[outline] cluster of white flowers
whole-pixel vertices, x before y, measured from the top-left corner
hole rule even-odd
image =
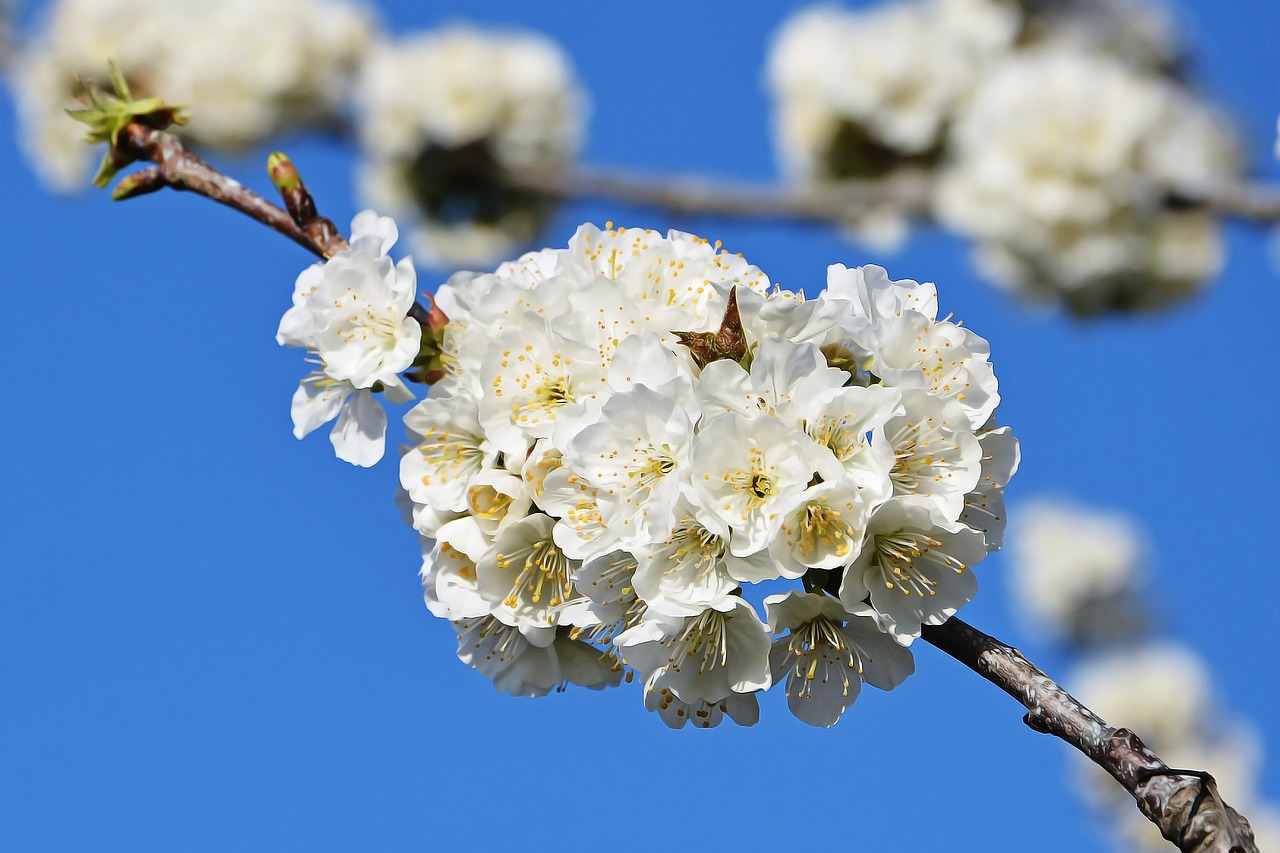
[[[875,147],[886,149],[886,156],[924,155],[939,146],[946,123],[973,88],[985,61],[1008,46],[1016,32],[1017,18],[1012,8],[985,0],[915,0],[851,12],[825,5],[804,11],[787,21],[777,36],[768,60],[768,82],[778,102],[775,127],[784,164],[793,175],[806,179],[876,176]]]
[[[825,6],[800,13],[784,25],[771,50],[768,78],[774,98],[777,147],[785,169],[795,179],[812,183],[889,177],[906,168],[934,182],[934,212],[940,221],[977,242],[976,258],[985,276],[1028,299],[1052,298],[1078,314],[1158,306],[1194,291],[1218,270],[1222,259],[1216,219],[1204,203],[1211,188],[1236,179],[1241,167],[1233,136],[1221,118],[1167,73],[1177,60],[1172,27],[1160,9],[1145,0],[906,0],[853,12]],[[849,212],[850,222],[863,238],[901,239],[920,201],[895,197],[889,185],[883,201]]]
[[[411,235],[421,259],[441,265],[486,263],[510,255],[515,247],[532,239],[547,213],[545,200],[512,187],[503,181],[504,170],[558,170],[574,157],[582,141],[586,105],[569,62],[557,45],[540,35],[520,32],[489,32],[458,25],[379,47],[371,53],[361,75],[357,103],[361,147],[360,188],[370,205],[393,212],[404,221],[415,220]]]
[[[1012,56],[992,73],[956,125],[937,195],[938,216],[948,225],[977,239],[979,265],[995,282],[1031,297],[1056,297],[1080,314],[1158,306],[1193,291],[1221,267],[1217,218],[1198,203],[1214,185],[1234,180],[1238,166],[1236,148],[1221,119],[1182,88],[1106,56],[1047,47]]]
[[[423,327],[408,314],[415,301],[416,275],[409,257],[395,265],[386,254],[399,235],[394,221],[365,210],[353,220],[350,246],[326,261],[307,268],[296,280],[292,305],[280,322],[276,340],[282,345],[308,349],[318,367],[302,381],[293,398],[291,411],[295,435],[300,439],[323,424],[338,418],[330,436],[338,458],[368,468],[383,458],[387,416],[373,395],[383,392],[390,401],[400,403],[414,399],[401,377],[419,355]]]
[[[778,153],[790,178],[804,182],[878,178],[906,163],[927,165],[941,150],[947,125],[970,95],[986,65],[1011,45],[1020,22],[1013,6],[993,0],[911,0],[852,12],[824,5],[801,12],[786,22],[775,39],[768,59],[767,80],[775,101],[774,128]],[[905,235],[906,219],[888,205],[881,209],[851,213],[851,222],[863,237],[891,244]]]
[[[240,149],[273,133],[332,118],[346,98],[350,77],[372,39],[373,20],[363,7],[339,0],[169,0],[159,3],[136,0],[57,0],[41,30],[14,61],[12,77],[22,125],[21,140],[36,171],[53,188],[70,191],[85,185],[94,154],[83,142],[84,128],[64,114],[86,79],[104,83],[109,60],[120,66],[136,97],[155,95],[192,109],[191,122],[179,132],[209,145]]]
[[[986,340],[938,315],[934,285],[890,280],[882,268],[830,266],[825,290],[812,299],[774,288],[761,270],[691,234],[583,225],[566,248],[532,252],[490,274],[460,273],[439,288],[436,305],[449,317],[441,338],[445,375],[405,418],[413,445],[401,459],[401,479],[424,543],[423,585],[429,610],[458,626],[461,658],[489,676],[503,692],[540,696],[567,682],[596,688],[617,683],[628,669],[643,681],[647,705],[671,725],[715,725],[725,716],[747,725],[758,717],[755,693],[782,682],[795,715],[812,725],[833,725],[865,683],[889,690],[914,670],[908,647],[924,626],[943,623],[976,594],[973,566],[1001,544],[1004,527],[1003,488],[1018,466],[1018,442],[993,419],[999,399]],[[763,599],[764,619],[743,593],[753,583],[781,587]]]
[[[1041,499],[1018,506],[1018,522],[1011,531],[1012,572],[1011,581],[1016,609],[1031,630],[1074,645],[1091,646],[1135,635],[1146,626],[1141,611],[1141,589],[1145,579],[1143,571],[1144,545],[1132,521],[1122,514],[1102,511],[1053,500]]]
[[[1280,843],[1275,807],[1263,802],[1258,788],[1261,748],[1257,732],[1241,721],[1224,718],[1214,702],[1215,689],[1206,663],[1190,650],[1174,644],[1153,642],[1136,647],[1120,649],[1078,667],[1071,680],[1072,693],[1110,723],[1134,730],[1170,767],[1211,768],[1223,798],[1251,820],[1259,850],[1272,850]],[[1133,808],[1132,798],[1095,764],[1078,761],[1076,779],[1083,795],[1106,817],[1121,850],[1167,850],[1169,845],[1153,824]]]

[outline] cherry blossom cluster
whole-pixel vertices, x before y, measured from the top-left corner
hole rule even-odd
[[[1227,123],[1177,79],[1173,28],[1164,14],[1146,0],[906,0],[849,12],[828,5],[800,13],[782,27],[771,52],[769,69],[779,156],[795,180],[820,184],[854,179],[881,180],[907,172],[928,179],[931,211],[941,223],[974,240],[977,264],[995,283],[1031,300],[1055,300],[1077,314],[1157,307],[1196,290],[1220,269],[1218,222],[1208,203],[1214,188],[1237,181],[1242,163]],[[849,222],[863,238],[894,242],[902,237],[920,202],[888,194],[879,205],[853,210]]]
[[[535,236],[549,211],[545,198],[513,188],[504,176],[510,170],[558,171],[574,158],[582,142],[586,103],[568,59],[555,43],[541,35],[517,31],[489,31],[458,25],[377,46],[363,67],[356,101],[361,157],[359,187],[367,203],[414,224],[410,233],[419,258],[436,265],[472,265],[508,257]]]
[[[23,129],[20,137],[33,166],[52,187],[68,191],[84,187],[94,154],[83,142],[83,127],[68,119],[64,110],[83,90],[84,80],[104,84],[108,61],[116,62],[137,96],[162,96],[169,102],[196,107],[184,134],[201,142],[225,148],[243,148],[276,133],[332,120],[345,100],[352,73],[373,39],[373,18],[362,6],[341,0],[168,0],[159,4],[142,0],[60,0],[51,7],[41,30],[13,61],[13,86]]]
[[[428,608],[457,626],[460,657],[509,693],[537,697],[570,683],[598,689],[638,677],[648,706],[672,726],[755,722],[758,692],[780,683],[796,716],[813,725],[832,726],[867,683],[889,690],[914,670],[909,647],[926,625],[940,624],[971,600],[977,588],[973,567],[1003,541],[1003,488],[1018,466],[1018,442],[994,418],[999,397],[985,339],[939,315],[934,285],[891,280],[882,268],[830,266],[825,289],[812,299],[780,289],[746,260],[690,234],[583,225],[565,248],[532,252],[489,273],[457,273],[434,296],[447,321],[439,333],[440,373],[428,396],[404,416],[413,443],[401,459],[401,480],[424,543],[422,581]]]

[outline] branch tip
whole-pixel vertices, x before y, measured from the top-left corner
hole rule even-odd
[[[111,200],[116,201],[127,200],[158,191],[169,185],[161,169],[157,166],[152,165],[132,173],[122,178],[116,185],[111,194]]]

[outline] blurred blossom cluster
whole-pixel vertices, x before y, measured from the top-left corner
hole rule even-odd
[[[775,103],[774,123],[778,153],[787,174],[794,180],[813,183],[882,178],[903,168],[933,169],[944,151],[950,124],[967,103],[989,65],[1009,50],[1018,30],[1018,18],[1013,7],[988,0],[909,0],[852,11],[824,5],[800,12],[785,23],[774,40],[768,59],[767,78]],[[875,209],[850,211],[850,224],[862,238],[892,245],[905,237],[909,215],[890,204]]]
[[[983,272],[1001,286],[1032,300],[1053,300],[1080,315],[1158,307],[1196,290],[1219,270],[1222,256],[1216,219],[1206,205],[1214,188],[1237,180],[1242,167],[1234,138],[1225,121],[1174,76],[1177,54],[1172,26],[1156,6],[1136,0],[1077,0],[1065,3],[1003,0],[907,0],[853,12],[825,6],[800,13],[784,26],[771,50],[768,78],[774,99],[778,153],[793,178],[814,184],[886,178],[904,170],[923,171],[936,179],[932,212],[944,225],[975,240],[975,256]],[[866,236],[903,236],[911,213],[888,199],[873,209],[851,212],[850,222]]]
[[[345,103],[353,71],[374,37],[373,17],[362,6],[336,0],[169,0],[160,4],[138,0],[59,0],[50,10],[43,27],[14,61],[11,77],[22,125],[22,143],[35,169],[50,186],[66,191],[86,186],[95,153],[83,143],[83,127],[68,119],[64,110],[90,80],[104,85],[108,61],[115,61],[138,97],[157,95],[171,102],[195,107],[183,134],[210,146],[237,149],[260,142],[274,133],[333,122]]]
[[[1043,498],[1016,507],[1017,522],[1010,531],[1011,578],[1015,609],[1032,629],[1061,644],[1077,661],[1066,683],[1076,697],[1112,725],[1132,729],[1172,768],[1211,768],[1224,798],[1251,820],[1260,850],[1280,845],[1280,811],[1263,801],[1258,785],[1262,741],[1251,726],[1222,712],[1208,663],[1189,648],[1156,637],[1153,628],[1159,620],[1152,612],[1144,539],[1132,520],[1124,514]],[[1081,759],[1074,769],[1074,780],[1081,794],[1102,818],[1118,850],[1163,850],[1168,844],[1149,821],[1133,808],[1132,798],[1096,765]]]
[[[1013,55],[990,75],[954,128],[950,161],[941,175],[936,201],[942,222],[977,239],[977,260],[987,276],[1003,286],[1033,297],[1057,297],[1079,314],[1156,307],[1193,291],[1219,271],[1222,259],[1217,217],[1200,203],[1216,185],[1232,182],[1238,167],[1235,145],[1217,115],[1183,88],[1162,77],[1138,73],[1118,59],[1048,46]]]
[[[355,103],[361,155],[359,185],[365,202],[414,223],[411,234],[419,258],[433,264],[482,264],[511,254],[536,236],[549,211],[545,197],[513,186],[506,176],[512,170],[557,171],[572,159],[582,143],[586,102],[565,54],[551,40],[528,32],[488,32],[468,27],[456,26],[377,46],[363,67]]]
[[[999,397],[986,340],[938,315],[934,285],[890,280],[881,267],[829,267],[826,288],[813,299],[778,289],[758,267],[691,234],[583,225],[565,248],[530,253],[487,274],[459,273],[439,288],[435,304],[448,318],[439,341],[442,370],[428,397],[404,417],[413,443],[401,459],[401,480],[424,544],[423,585],[428,608],[458,628],[460,657],[509,693],[537,697],[570,683],[601,689],[638,675],[649,707],[672,726],[755,722],[757,692],[781,683],[795,715],[813,725],[832,726],[866,684],[891,689],[914,670],[909,646],[925,626],[940,624],[971,600],[977,588],[972,567],[1000,545],[1005,524],[1002,491],[1018,464],[1018,442],[993,420]]]
[[[1090,647],[1135,636],[1147,628],[1142,597],[1145,591],[1144,542],[1133,521],[1123,514],[1042,498],[1019,506],[1018,521],[1010,534],[1010,552],[1015,570],[1010,577],[1018,612],[1030,630],[1073,647]]]

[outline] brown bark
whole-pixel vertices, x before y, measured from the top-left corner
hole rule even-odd
[[[941,626],[925,626],[921,637],[1002,689],[1028,709],[1023,721],[1032,729],[1060,738],[1104,769],[1135,798],[1139,810],[1160,829],[1162,835],[1185,853],[1259,853],[1248,821],[1222,801],[1212,776],[1204,771],[1170,768],[1131,731],[1110,725],[1056,684],[1017,650],[953,617]]]
[[[135,122],[123,130],[119,144],[132,159],[148,161],[155,164],[134,174],[142,177],[127,176],[122,182],[122,190],[116,198],[129,198],[167,186],[173,189],[194,192],[239,211],[280,233],[322,258],[327,258],[346,246],[346,241],[335,230],[305,229],[297,223],[288,211],[270,202],[233,179],[222,174],[187,149],[176,136]]]

